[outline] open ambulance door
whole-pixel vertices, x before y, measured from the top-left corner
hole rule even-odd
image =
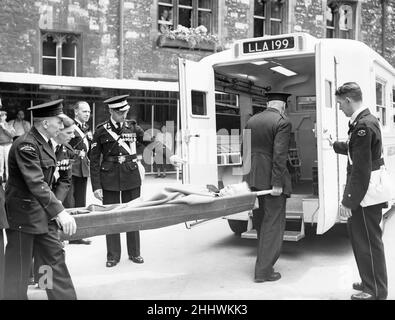
[[[330,134],[335,141],[337,138],[337,111],[335,97],[335,91],[337,87],[336,80],[336,59],[332,51],[330,46],[326,43],[319,42],[316,46],[316,83],[317,105],[317,127],[316,131],[317,137],[319,194],[319,208],[317,220],[317,234],[323,234],[333,226],[337,221],[339,205],[339,170],[338,157],[326,138]]]
[[[215,81],[213,68],[211,65],[187,60],[183,59],[179,59],[179,82],[180,104],[181,128],[181,141],[182,155],[186,162],[183,166],[183,183],[203,185],[209,184],[218,185],[217,161],[217,148],[215,106]]]

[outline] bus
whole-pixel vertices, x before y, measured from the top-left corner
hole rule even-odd
[[[336,106],[335,89],[345,82],[356,81],[362,88],[364,105],[379,118],[382,127],[384,156],[387,169],[395,177],[395,70],[385,59],[362,42],[343,39],[319,39],[304,32],[237,40],[229,49],[210,55],[197,62],[179,59],[179,85],[182,138],[182,155],[187,162],[183,167],[184,183],[201,184],[212,184],[222,186],[242,182],[242,155],[243,129],[250,116],[266,108],[265,92],[277,91],[290,93],[287,112],[292,124],[292,131],[288,162],[293,184],[293,195],[287,200],[285,240],[296,241],[304,237],[305,224],[313,224],[317,234],[323,234],[339,221],[339,206],[345,185],[347,158],[337,155],[330,146],[326,138],[329,133],[334,140],[347,140],[348,120]],[[247,238],[256,238],[256,232],[252,229],[251,212],[242,212],[226,217],[233,232]]]

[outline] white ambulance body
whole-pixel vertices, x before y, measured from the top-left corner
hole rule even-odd
[[[209,184],[224,186],[242,181],[241,132],[250,116],[265,106],[264,93],[268,89],[293,94],[289,99],[287,113],[292,123],[292,142],[289,155],[289,163],[293,179],[293,194],[287,201],[287,220],[291,227],[286,229],[285,240],[298,240],[304,236],[304,222],[316,225],[316,234],[323,234],[339,221],[339,208],[345,183],[347,157],[334,153],[325,136],[329,134],[336,140],[347,140],[348,120],[336,106],[335,89],[345,82],[356,81],[362,88],[364,105],[377,115],[382,125],[385,164],[395,178],[395,97],[395,70],[386,60],[362,42],[340,39],[319,39],[303,33],[296,33],[242,40],[234,43],[230,49],[210,55],[198,62],[179,59],[180,106],[182,135],[182,154],[188,163],[183,167],[184,183]],[[255,237],[250,218],[251,213],[245,212],[226,217],[233,231],[245,237]]]

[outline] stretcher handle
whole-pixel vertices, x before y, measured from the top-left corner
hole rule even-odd
[[[257,194],[256,195],[256,196],[260,196],[267,195],[272,193],[272,189],[267,189],[269,190],[261,190],[253,193]]]

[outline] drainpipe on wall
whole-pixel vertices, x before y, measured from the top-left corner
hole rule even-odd
[[[381,49],[383,58],[385,55],[385,29],[387,20],[386,16],[387,12],[387,0],[383,0],[381,1],[382,15],[382,20],[381,18],[382,26],[381,24],[382,30],[381,37],[382,47]]]
[[[120,0],[119,5],[120,24],[119,29],[119,79],[123,79],[124,56],[124,0]]]

